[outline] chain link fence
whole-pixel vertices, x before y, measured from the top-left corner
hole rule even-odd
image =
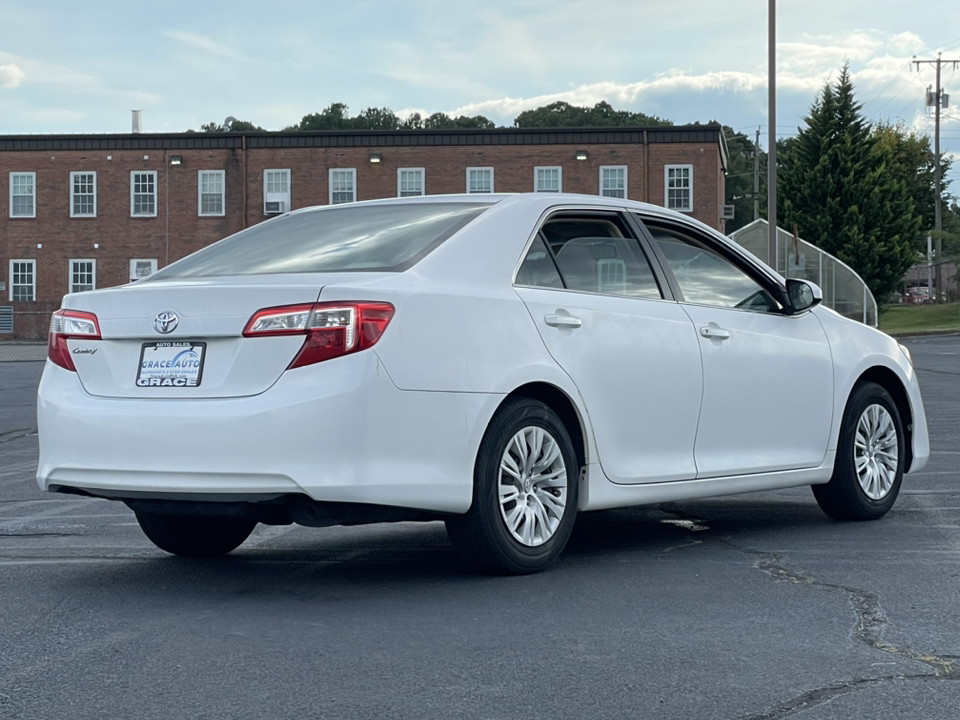
[[[0,362],[23,361],[41,361],[45,359],[47,351],[46,340],[51,314],[58,306],[50,303],[38,303],[29,310],[16,309],[12,306],[0,306]]]
[[[865,282],[846,264],[808,242],[778,228],[777,233],[777,250],[775,270],[785,278],[805,279],[817,284],[823,293],[823,304],[845,316],[876,328],[878,320],[877,303]],[[759,219],[732,233],[730,238],[766,264],[768,255],[768,226],[766,220]]]
[[[0,362],[33,361],[42,361],[46,358],[47,352],[47,346],[45,342],[27,341],[23,342],[19,341],[8,341],[0,340]]]

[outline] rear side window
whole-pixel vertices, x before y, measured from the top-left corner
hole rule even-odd
[[[400,272],[411,267],[491,206],[479,203],[417,203],[340,207],[286,215],[260,224],[217,242],[151,275],[148,281],[195,277],[286,273],[383,271]]]
[[[654,274],[639,244],[618,216],[589,217],[564,216],[546,221],[517,274],[517,284],[545,287],[561,287],[575,291],[649,299],[661,299],[662,295]]]

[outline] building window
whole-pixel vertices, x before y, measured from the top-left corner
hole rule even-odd
[[[693,212],[693,165],[666,165],[665,170],[665,207],[679,211]]]
[[[156,171],[132,171],[131,176],[131,217],[156,217],[157,213],[156,192],[157,175]]]
[[[466,187],[468,193],[494,193],[494,169],[491,167],[469,167],[466,172]]]
[[[69,292],[72,293],[88,291],[95,289],[96,285],[96,260],[90,259],[70,259],[69,278]]]
[[[70,172],[70,217],[96,217],[96,172]]]
[[[287,169],[266,169],[264,173],[264,214],[280,214],[291,210],[291,171]]]
[[[225,172],[221,170],[207,171],[200,170],[198,174],[198,215],[203,216],[225,216]]]
[[[424,172],[424,168],[398,168],[398,197],[421,196],[425,194]]]
[[[601,166],[600,171],[600,196],[618,198],[626,198],[627,170],[627,166]]]
[[[356,169],[331,169],[329,172],[329,201],[331,205],[354,202],[356,199]]]
[[[9,176],[10,184],[10,218],[34,218],[36,214],[36,172],[10,172]]]
[[[36,260],[10,260],[10,302],[21,302],[34,301],[36,297]]]
[[[130,268],[129,277],[130,283],[148,276],[157,270],[157,259],[130,259]]]
[[[535,167],[535,181],[534,192],[562,192],[562,167]]]

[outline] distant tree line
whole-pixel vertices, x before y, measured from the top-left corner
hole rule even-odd
[[[389,107],[370,107],[351,117],[347,104],[333,103],[320,112],[305,115],[299,123],[284,128],[285,131],[378,130],[494,129],[498,126],[491,120],[482,115],[453,117],[440,111],[423,118],[419,112],[400,119]],[[565,102],[556,102],[542,107],[522,112],[515,119],[511,127],[520,128],[644,126],[672,125],[671,121],[641,113],[614,109],[608,102],[601,102],[591,107],[578,107]],[[229,129],[222,124],[214,122],[201,125],[200,132],[260,132],[264,129],[249,122],[236,120]]]

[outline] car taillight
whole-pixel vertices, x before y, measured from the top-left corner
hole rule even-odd
[[[291,335],[305,335],[304,344],[287,369],[297,368],[355,352],[371,347],[378,341],[395,313],[393,304],[380,302],[326,302],[307,305],[297,305],[268,308],[257,311],[248,322],[243,332],[244,337]]]
[[[75,338],[89,340],[100,340],[101,336],[97,317],[93,313],[61,309],[52,314],[48,338],[48,357],[55,364],[70,371],[77,372],[67,346],[66,339]]]

